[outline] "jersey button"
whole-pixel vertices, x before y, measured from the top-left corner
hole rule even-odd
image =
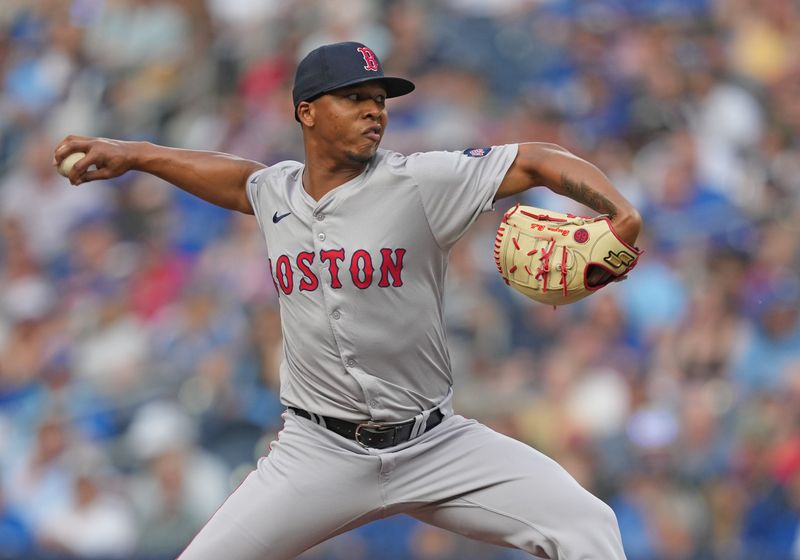
[[[341,315],[341,314],[338,310],[336,311],[335,311],[331,314],[332,318],[336,320],[340,319]]]
[[[346,361],[346,366],[348,367],[352,367],[356,365],[356,364],[355,360],[351,358]]]
[[[373,399],[368,403],[371,408],[376,408],[379,406],[379,402],[377,400]]]
[[[320,213],[316,213],[318,214],[315,214],[315,219],[318,221],[323,221],[325,218],[324,214]]]
[[[326,239],[326,235],[323,233],[319,233],[317,237],[318,237],[319,241],[324,241]]]

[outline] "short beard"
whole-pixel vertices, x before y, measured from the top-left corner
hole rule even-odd
[[[363,156],[353,152],[346,152],[346,157],[349,161],[363,165],[367,164],[374,158],[375,154],[367,156]]]

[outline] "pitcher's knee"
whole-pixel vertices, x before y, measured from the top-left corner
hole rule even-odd
[[[544,525],[529,525],[508,540],[511,544],[538,557],[556,560],[625,560],[621,538],[615,513],[608,505],[587,492],[584,496],[574,501],[568,511],[562,511],[559,521],[550,520]]]

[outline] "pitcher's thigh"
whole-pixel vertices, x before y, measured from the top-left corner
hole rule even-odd
[[[306,419],[286,418],[286,425],[279,441],[240,486],[226,501],[193,540],[181,556],[179,560],[280,560],[293,558],[322,541],[344,531],[372,520],[380,509],[380,494],[377,482],[377,468],[374,457],[355,454],[331,444],[330,434],[314,434],[323,427],[301,425]]]
[[[440,442],[426,454],[425,469],[431,469],[427,480],[441,480],[438,484],[427,489],[419,488],[420,500],[430,504],[410,513],[422,521],[480,540],[521,549],[534,554],[543,551],[552,559],[567,560],[573,559],[621,560],[625,558],[615,515],[609,507],[582,487],[557,463],[529,446],[495,432],[475,422],[465,420],[448,436],[443,434]],[[422,499],[425,492],[429,494],[428,499]]]

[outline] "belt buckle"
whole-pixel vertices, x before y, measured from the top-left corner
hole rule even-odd
[[[403,422],[387,423],[379,423],[370,420],[370,421],[358,424],[356,427],[354,437],[355,441],[361,446],[366,449],[371,447],[360,439],[362,429],[369,429],[377,432],[394,430],[396,426],[403,424]]]

